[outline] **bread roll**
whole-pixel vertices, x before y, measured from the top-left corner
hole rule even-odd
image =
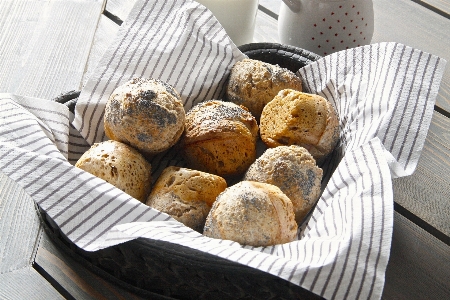
[[[151,166],[137,150],[127,145],[116,141],[110,140],[103,142],[93,144],[88,151],[83,154],[77,162],[75,166],[96,176],[110,183],[141,202],[145,201],[151,188]]]
[[[206,221],[203,234],[209,237],[231,240],[241,244],[258,247],[286,243],[295,240],[298,227],[295,221],[292,203],[287,196],[283,194],[279,188],[270,184],[247,181],[242,181],[228,188],[218,196],[209,213]]]
[[[262,112],[260,124],[260,133],[262,141],[269,147],[273,147],[285,145],[298,145],[307,149],[315,159],[320,161],[326,156],[333,151],[339,139],[339,123],[336,111],[330,103],[324,98],[318,95],[304,93],[288,89],[280,91],[274,99],[266,105]]]
[[[166,150],[175,144],[179,139],[184,129],[185,113],[180,96],[172,86],[160,80],[154,79],[135,78],[116,88],[109,98],[106,104],[104,119],[104,123],[105,133],[108,138],[128,144],[136,148],[147,155],[153,155]]]
[[[320,197],[321,191],[321,182],[323,174],[322,169],[317,166],[316,162],[309,152],[303,147],[293,145],[291,146],[281,146],[267,149],[249,168],[244,177],[244,180],[255,181],[272,184],[280,188],[281,190],[292,202],[297,223],[301,224],[305,217]]]
[[[164,169],[154,186],[146,202],[146,204],[160,211],[170,215],[187,226],[197,231],[202,232],[205,222],[207,216],[213,203],[218,195],[228,186],[224,178],[211,174],[195,170],[171,166]]]
[[[237,104],[247,107],[258,121],[264,106],[275,97],[280,90],[287,89],[292,89],[302,91],[302,86],[301,79],[289,70],[279,66],[252,59],[245,59],[236,63],[232,68],[227,85],[226,94],[227,100]]]
[[[216,100],[211,100],[199,104],[193,107],[187,114],[185,131],[180,144],[189,167],[195,169],[221,176],[229,177],[243,174],[256,158],[256,141],[258,137],[258,126],[255,119],[248,110],[244,107],[239,106],[233,103]]]

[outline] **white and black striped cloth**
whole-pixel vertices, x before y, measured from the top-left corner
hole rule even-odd
[[[391,176],[404,176],[413,172],[424,143],[445,63],[441,58],[395,43],[376,44],[332,54],[300,70],[305,86],[309,91],[323,95],[334,104],[339,114],[341,130],[341,143],[328,161],[326,187],[307,225],[300,231],[298,240],[287,244],[260,248],[242,246],[234,242],[207,238],[132,198],[104,181],[76,168],[71,164],[92,142],[104,139],[102,121],[103,107],[108,94],[120,83],[135,76],[160,77],[175,86],[182,94],[186,109],[206,98],[221,98],[224,78],[234,62],[243,57],[208,11],[193,1],[138,1],[129,18],[81,94],[74,122],[66,107],[49,101],[26,98],[0,93],[0,170],[23,188],[75,244],[90,252],[139,237],[158,239],[194,248],[256,268],[288,280],[326,298],[380,299],[383,287],[385,271],[389,256],[393,222],[393,198]],[[157,170],[171,164],[182,163],[175,152],[152,160],[153,168]]]

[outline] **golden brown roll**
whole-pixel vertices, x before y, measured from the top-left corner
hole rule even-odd
[[[252,59],[245,59],[236,63],[232,68],[227,85],[226,94],[228,101],[247,107],[257,120],[259,120],[263,107],[277,95],[280,90],[287,89],[292,89],[302,91],[302,86],[301,79],[289,70],[279,66]]]
[[[316,162],[309,152],[303,147],[293,145],[291,146],[281,146],[267,149],[249,168],[244,177],[244,180],[262,182],[272,184],[280,188],[281,190],[292,202],[297,223],[301,224],[305,217],[320,197],[321,191],[321,182],[323,174],[322,169],[317,166]]]
[[[336,111],[332,105],[324,98],[318,95],[304,93],[288,89],[280,91],[274,99],[266,105],[262,112],[260,124],[260,133],[262,141],[269,147],[273,147],[285,145],[298,145],[307,149],[316,160],[320,160],[333,151],[339,139],[339,123]]]
[[[224,178],[212,174],[190,169],[171,166],[164,169],[154,186],[145,204],[170,215],[187,226],[197,231],[202,232],[206,218],[214,201],[219,194],[226,189],[227,184]]]
[[[242,181],[230,187],[229,187],[217,197],[208,215],[203,233],[206,236],[213,238],[225,239],[234,241],[244,245],[248,245],[257,247],[262,246],[267,246],[295,241],[298,227],[295,221],[292,203],[286,195],[282,193],[280,189],[274,185],[263,183],[247,181]]]
[[[93,144],[90,149],[83,154],[77,162],[75,166],[96,176],[110,183],[141,202],[145,201],[151,188],[151,166],[139,152],[130,146],[116,141],[110,140],[103,142]]]
[[[226,177],[233,176],[244,173],[250,165],[256,158],[256,141],[258,137],[258,126],[255,119],[245,107],[242,107],[230,102],[225,102],[217,100],[210,100],[199,104],[193,107],[186,115],[186,124],[185,131],[180,144],[189,167],[191,168]]]
[[[116,88],[109,98],[106,104],[104,119],[104,123],[105,133],[108,138],[128,144],[138,149],[143,153],[150,155],[165,151],[172,146],[178,141],[184,130],[185,114],[184,108],[179,95],[172,86],[160,80],[154,79],[135,78]]]

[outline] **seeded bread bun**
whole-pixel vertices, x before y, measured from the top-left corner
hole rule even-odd
[[[109,139],[116,140],[131,145],[147,155],[153,155],[166,150],[175,144],[181,136],[184,129],[185,113],[180,96],[172,86],[160,80],[154,79],[135,78],[116,88],[109,98],[106,104],[104,119],[105,134]]]
[[[275,147],[285,145],[298,145],[307,149],[316,160],[320,161],[326,156],[333,151],[339,139],[339,123],[336,111],[330,103],[324,98],[318,95],[304,93],[288,89],[280,91],[274,99],[266,105],[262,113],[260,124],[260,133],[262,141],[269,147]]]
[[[247,109],[230,102],[225,102],[217,100],[210,100],[199,104],[193,107],[186,115],[186,123],[185,132],[180,143],[185,157],[189,167],[195,169],[221,176],[230,177],[244,173],[250,165],[256,158],[256,141],[258,137],[258,126],[256,120]]]
[[[249,59],[245,59],[236,63],[232,68],[227,85],[226,94],[228,101],[247,107],[258,121],[264,106],[275,97],[280,90],[287,89],[292,89],[302,91],[302,86],[301,79],[288,69],[282,68],[280,66],[267,63],[257,60]]]
[[[219,194],[226,189],[227,184],[224,178],[211,174],[195,170],[170,166],[163,170],[160,176],[154,185],[152,190],[145,204],[170,215],[187,226],[199,232],[202,232],[206,218],[214,201]]]
[[[139,152],[133,148],[120,142],[111,140],[93,144],[88,151],[83,154],[77,162],[75,166],[96,176],[108,182],[133,197],[142,202],[146,199],[151,188],[151,166]]]
[[[317,166],[316,162],[309,152],[303,147],[293,145],[291,146],[281,146],[267,149],[249,168],[245,175],[243,180],[260,182],[272,184],[280,188],[281,190],[292,202],[297,223],[301,224],[307,214],[318,200],[321,193],[321,182],[323,174],[322,169]]]
[[[247,181],[242,181],[230,187],[229,187],[217,197],[207,217],[203,234],[209,237],[230,240],[237,242],[243,245],[247,245],[256,247],[287,243],[295,240],[298,227],[295,221],[292,203],[287,196],[283,194],[279,188],[270,184]]]

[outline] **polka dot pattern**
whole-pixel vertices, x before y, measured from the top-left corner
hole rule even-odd
[[[335,1],[329,1],[305,0],[301,12],[295,13],[287,9],[283,12],[283,6],[280,11],[279,24],[279,33],[281,42],[300,47],[324,56],[338,51],[369,44],[372,38],[373,30],[373,6],[371,0]]]
[[[316,46],[315,53],[322,55],[326,55],[337,51],[368,44],[370,41],[373,29],[363,17],[357,5],[345,6],[339,5],[336,10],[331,11],[328,15],[312,25],[316,34],[311,34],[311,40],[316,42]]]

